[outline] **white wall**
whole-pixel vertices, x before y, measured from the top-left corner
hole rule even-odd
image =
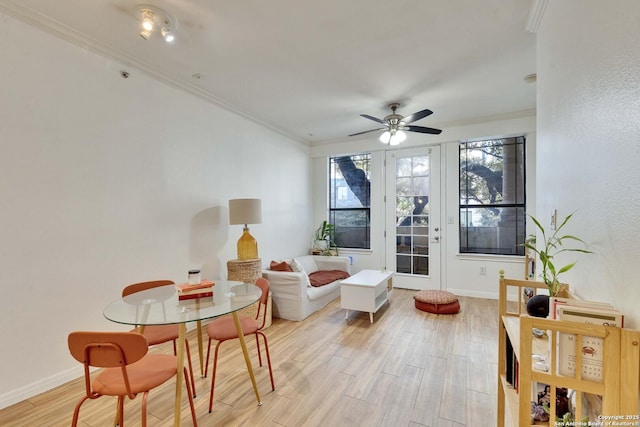
[[[508,119],[494,120],[463,126],[448,127],[439,135],[410,134],[408,138],[398,149],[437,144],[441,145],[442,169],[442,241],[440,245],[442,252],[442,288],[460,295],[494,298],[498,297],[498,271],[503,268],[509,277],[524,277],[524,257],[459,255],[459,219],[458,178],[459,174],[458,145],[461,140],[487,137],[487,138],[525,134],[527,138],[527,171],[528,177],[527,200],[533,207],[536,201],[533,186],[535,179],[535,147],[536,143],[535,118],[532,114]],[[362,152],[372,152],[371,189],[372,193],[371,236],[371,250],[340,250],[340,254],[353,257],[353,272],[368,268],[377,269],[385,264],[384,232],[384,208],[382,204],[384,192],[383,171],[384,149],[388,147],[379,142],[375,133],[359,140],[344,140],[312,148],[314,175],[314,224],[320,224],[327,216],[328,207],[327,194],[327,157],[334,155]],[[447,217],[454,217],[454,224],[448,224]],[[486,268],[486,275],[480,275],[480,267]]]
[[[0,121],[2,128],[0,144],[0,249],[1,323],[0,408],[81,375],[80,366],[68,353],[66,342],[68,332],[79,329],[124,330],[129,328],[104,320],[101,310],[131,282],[162,278],[185,281],[188,268],[201,267],[205,278],[226,278],[226,261],[236,257],[235,246],[242,227],[228,225],[227,203],[229,198],[254,197],[263,199],[263,224],[252,226],[263,262],[296,255],[309,248],[299,230],[311,231],[310,164],[308,148],[212,104],[158,82],[129,67],[130,77],[122,80],[119,70],[126,67],[32,28],[12,18],[0,15],[1,28],[0,47]]]
[[[556,207],[561,217],[576,211],[566,231],[588,241],[595,255],[581,256],[575,268],[566,274],[566,280],[582,298],[611,302],[627,316],[626,325],[636,328],[640,327],[640,291],[637,268],[640,251],[640,174],[637,169],[640,151],[640,3],[635,0],[604,2],[596,0],[549,1],[538,34],[538,136],[537,215],[546,217]]]

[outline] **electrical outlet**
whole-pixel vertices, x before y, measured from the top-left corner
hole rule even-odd
[[[480,266],[480,275],[486,275],[486,267],[482,266],[481,268]]]

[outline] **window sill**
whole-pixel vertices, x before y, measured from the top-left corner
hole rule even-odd
[[[459,253],[455,256],[461,260],[483,261],[487,261],[519,263],[523,263],[525,260],[525,256],[511,255],[504,255],[482,254],[473,254]]]
[[[373,250],[371,249],[350,248],[340,248],[339,246],[338,250],[338,254],[340,255],[347,254],[373,254]]]

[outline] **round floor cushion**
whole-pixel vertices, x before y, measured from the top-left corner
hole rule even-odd
[[[454,314],[459,312],[460,306],[457,296],[450,292],[441,290],[423,290],[418,292],[414,295],[415,305],[416,308],[422,311],[438,314]]]

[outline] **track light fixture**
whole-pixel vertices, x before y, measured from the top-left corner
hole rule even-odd
[[[165,41],[169,43],[175,41],[175,30],[177,27],[177,21],[165,11],[152,5],[138,5],[136,8],[136,13],[140,20],[140,30],[139,35],[144,39],[148,41],[157,25],[161,28],[160,32]]]
[[[165,26],[162,27],[161,32],[162,36],[165,40],[167,42],[173,42],[175,38],[173,31],[171,31],[171,29],[165,25]]]
[[[144,31],[145,30],[150,32],[153,30],[153,26],[154,14],[149,10],[143,10],[142,13],[142,21],[141,25]]]
[[[148,40],[151,35],[152,32],[149,30],[145,30],[147,29],[142,28],[139,34],[143,39]]]

